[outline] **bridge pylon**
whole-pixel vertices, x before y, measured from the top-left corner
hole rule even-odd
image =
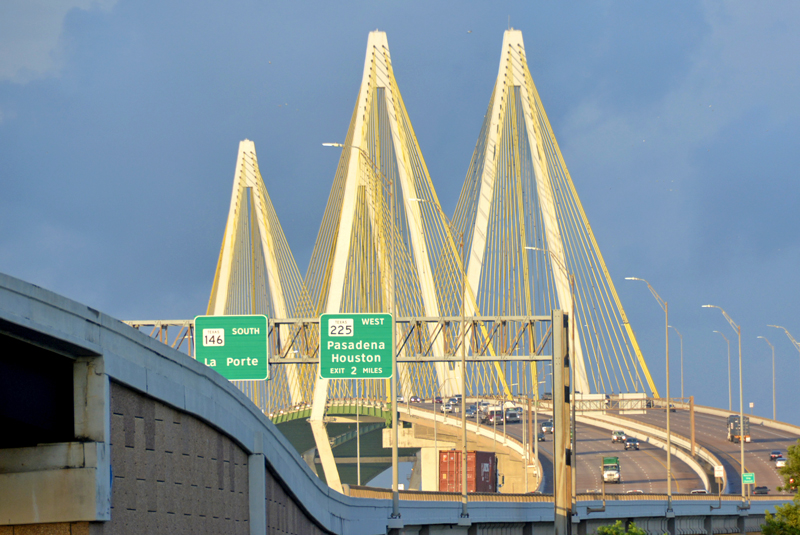
[[[557,143],[529,69],[521,32],[510,28],[504,35],[497,79],[453,218],[454,229],[464,233],[467,256],[467,286],[476,289],[475,300],[467,300],[467,315],[497,316],[549,314],[558,308],[575,315],[576,332],[572,348],[576,355],[575,388],[582,393],[644,392],[647,386],[657,397],[657,391],[619,298]],[[534,368],[531,382],[535,393],[539,385]]]
[[[447,218],[442,211],[394,75],[386,34],[376,30],[369,34],[361,86],[345,142],[340,145],[342,153],[305,281],[314,307],[304,315],[316,316],[322,313],[358,312],[392,312],[397,317],[441,317],[456,314],[459,307],[443,307],[443,294],[458,295],[461,268],[455,243]],[[460,364],[427,363],[398,365],[398,391],[405,396],[455,395],[460,392]],[[351,392],[352,382],[317,378],[311,419],[312,427],[319,426],[324,414],[326,399]],[[430,354],[445,355],[444,337],[434,335],[435,325],[416,330],[416,335],[430,338]],[[391,391],[388,380],[379,385],[367,385],[364,389],[387,399]],[[320,435],[317,441],[327,480],[331,481],[324,457],[324,436]],[[394,339],[402,340],[405,333],[399,327]],[[458,339],[454,331],[450,339]]]
[[[243,140],[239,145],[229,212],[207,310],[208,315],[264,314],[272,318],[293,318],[298,310],[307,308],[308,295],[305,290],[304,282],[288,244],[265,186],[260,170],[253,141]],[[302,370],[300,366],[274,366],[271,389],[287,397],[288,405],[304,401]],[[266,410],[267,385],[265,381],[234,381],[262,410]],[[283,326],[273,335],[286,340],[289,336],[289,326]]]

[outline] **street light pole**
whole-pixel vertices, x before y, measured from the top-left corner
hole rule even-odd
[[[570,282],[570,293],[571,309],[569,313],[570,331],[569,351],[570,363],[570,387],[572,395],[571,398],[571,438],[570,443],[571,451],[570,460],[572,480],[571,483],[572,505],[572,510],[577,513],[577,448],[576,415],[576,399],[574,394],[576,389],[575,376],[575,370],[577,366],[577,355],[575,349],[575,327],[576,323],[575,310],[575,277],[558,258],[553,256],[549,250],[536,247],[525,246],[525,249],[539,251],[549,254],[551,259],[556,260],[556,263],[568,277]],[[536,444],[538,450],[538,430]]]
[[[775,371],[775,352],[773,344],[764,336],[759,336],[756,338],[764,339],[767,344],[771,347],[772,355],[772,375],[773,397],[773,420],[777,420],[776,413],[776,394]]]
[[[669,356],[669,326],[668,303],[661,298],[650,284],[649,282],[644,279],[633,277],[626,277],[626,280],[631,280],[645,282],[665,314],[666,355],[666,422],[667,444],[667,511],[672,512],[672,494],[671,483],[672,479],[671,466],[671,438],[670,415],[670,379]]]
[[[729,341],[725,335],[719,331],[715,330],[713,332],[720,334],[725,340],[727,344],[728,356],[728,369],[729,403],[729,411],[732,411],[732,402],[731,383],[731,379],[730,356],[730,345]]]
[[[745,467],[744,462],[744,423],[743,400],[742,356],[741,335],[741,328],[730,317],[725,310],[718,306],[712,305],[702,305],[703,308],[716,308],[720,310],[725,318],[737,333],[739,348],[739,385],[740,409],[739,413],[740,419],[739,423],[740,433],[740,463],[741,473],[744,474]],[[745,490],[744,483],[740,481],[741,487],[742,508],[745,504]]]
[[[789,332],[786,328],[780,326],[774,325],[768,325],[768,326],[776,328],[782,329],[790,340],[794,347],[800,352],[800,343],[797,342]]]
[[[393,429],[392,454],[392,489],[393,493],[391,518],[400,518],[399,505],[399,474],[398,469],[399,459],[398,450],[399,432],[398,427],[397,386],[398,374],[395,343],[396,335],[395,304],[396,299],[395,276],[396,271],[395,260],[395,201],[393,181],[384,175],[366,151],[360,147],[352,144],[348,145],[337,143],[322,143],[323,146],[356,149],[363,155],[378,176],[387,184],[390,201],[390,261],[391,265],[390,284],[390,293],[388,307],[391,318],[392,338],[392,373],[390,393],[391,399]]]
[[[681,354],[680,360],[681,382],[681,398],[684,398],[684,384],[683,361],[683,339],[681,334],[675,326],[669,325],[679,336],[680,340],[680,356]]]
[[[461,310],[462,314],[461,343],[461,376],[462,402],[461,406],[462,436],[462,444],[463,448],[462,459],[462,509],[461,518],[469,518],[468,509],[467,466],[468,462],[467,436],[466,419],[466,399],[467,395],[466,386],[466,347],[465,349],[466,340],[466,272],[464,264],[464,235],[462,230],[460,238],[460,253],[462,265],[461,273],[462,283],[461,291],[462,299],[462,305]],[[477,456],[476,458],[476,468],[477,466]]]

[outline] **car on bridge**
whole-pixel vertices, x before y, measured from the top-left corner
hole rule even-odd
[[[775,461],[777,458],[782,457],[782,452],[779,450],[774,450],[770,452],[770,461]]]
[[[503,423],[503,411],[498,409],[493,409],[486,412],[481,418],[482,423],[492,424]]]
[[[420,397],[416,396],[411,396],[410,401],[412,403],[422,403],[423,401]]]
[[[776,457],[775,464],[776,468],[782,468],[786,466],[786,459],[782,457],[778,457],[777,459]]]
[[[637,438],[633,437],[626,437],[624,444],[624,448],[626,451],[630,449],[632,449],[639,450],[640,444]]]
[[[443,401],[441,396],[437,396],[433,398],[431,402],[433,404],[441,404]]]
[[[541,432],[540,431],[537,435],[537,439],[540,443],[541,442],[547,441],[545,439],[545,434]]]
[[[708,492],[704,489],[694,489],[690,491],[690,494],[696,494],[701,495],[708,494]]]
[[[613,443],[622,442],[624,443],[627,437],[625,432],[620,430],[615,430],[617,431],[612,431],[611,438],[611,442]]]
[[[506,409],[504,418],[505,418],[506,423],[520,423],[520,413],[515,409]]]
[[[541,400],[542,399],[544,401],[552,401],[553,399],[552,393],[550,392],[545,392],[542,396]]]
[[[552,434],[554,431],[554,425],[552,421],[546,421],[541,423],[541,431],[544,433],[548,433]]]
[[[769,488],[766,486],[756,486],[753,490],[753,494],[756,495],[764,495],[769,494]]]
[[[446,404],[442,404],[440,410],[444,413],[458,413],[459,411],[459,405],[450,403],[444,403]]]
[[[477,417],[477,409],[476,405],[471,405],[466,409],[465,413],[467,418],[473,418]]]

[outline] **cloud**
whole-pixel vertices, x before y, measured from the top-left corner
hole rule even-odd
[[[33,79],[44,77],[58,72],[61,66],[59,55],[64,19],[71,10],[110,9],[117,0],[5,0],[0,7],[0,81],[10,81],[18,83],[25,83]]]

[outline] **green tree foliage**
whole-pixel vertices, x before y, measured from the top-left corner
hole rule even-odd
[[[788,448],[786,463],[786,465],[782,468],[779,471],[784,480],[784,487],[778,487],[778,491],[785,490],[794,490],[796,491],[800,482],[800,439],[798,443]]]
[[[648,535],[643,529],[639,528],[632,522],[629,526],[626,532],[625,527],[621,520],[617,520],[615,524],[607,526],[602,526],[597,529],[597,535]]]
[[[776,515],[766,512],[765,524],[762,525],[762,531],[763,535],[800,535],[800,500],[800,496],[796,495],[793,501],[784,505],[776,506]]]
[[[777,506],[775,515],[766,512],[765,524],[762,525],[762,534],[767,535],[800,535],[800,495],[795,495],[792,502]],[[777,490],[797,490],[800,479],[800,439],[797,444],[788,448],[786,465],[779,471],[784,480],[784,485]]]

